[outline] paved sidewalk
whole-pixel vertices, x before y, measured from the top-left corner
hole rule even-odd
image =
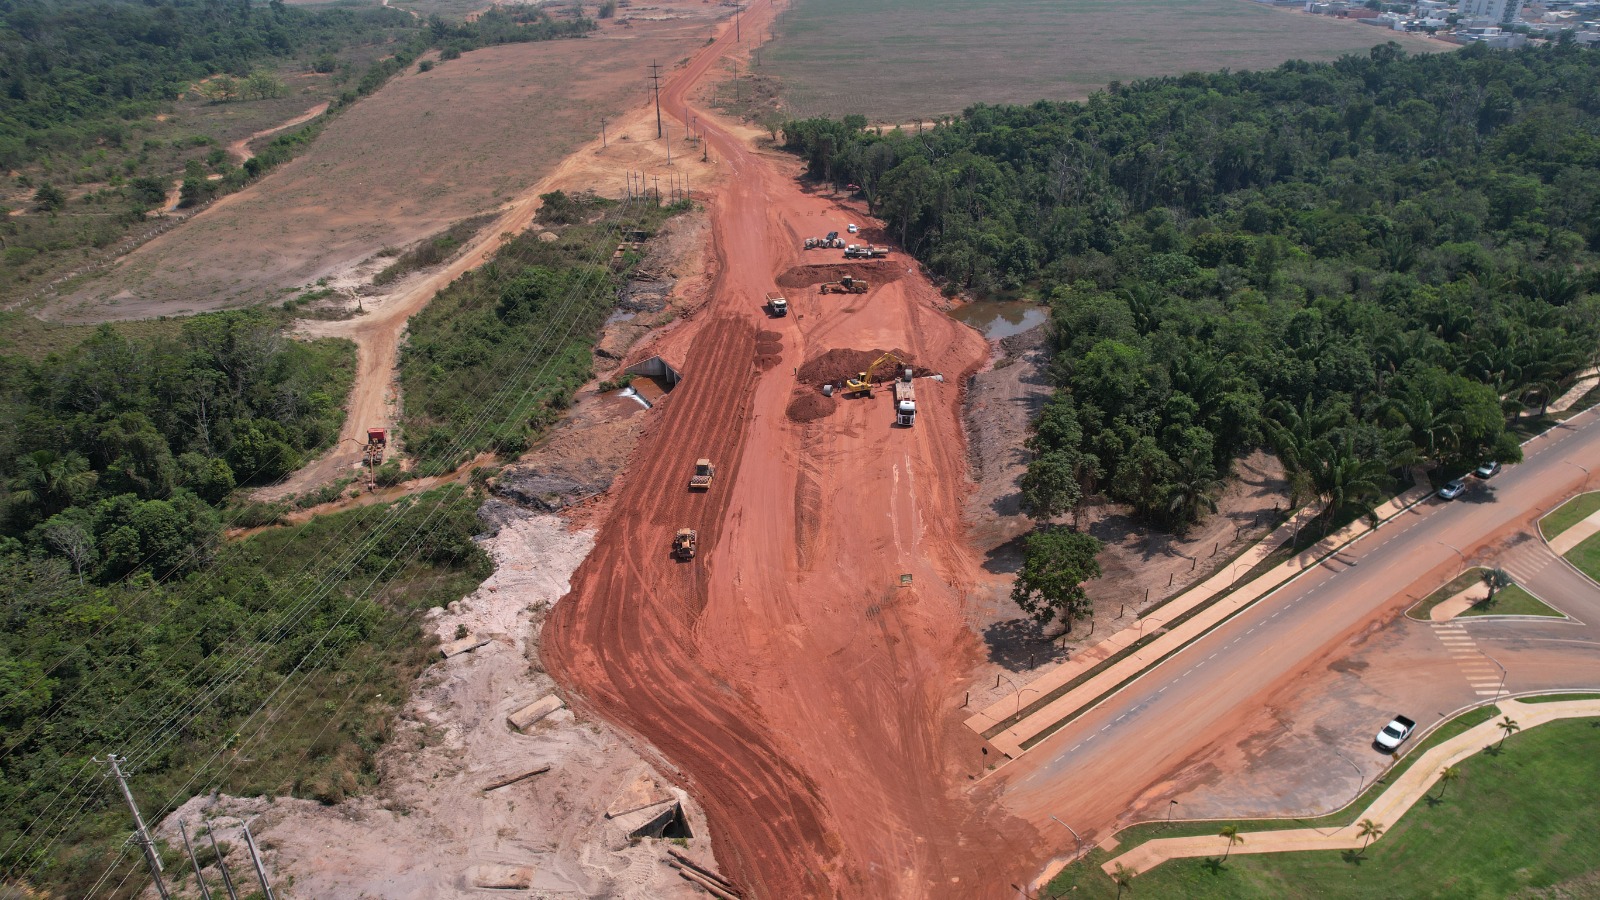
[[[1598,384],[1600,384],[1600,371],[1595,368],[1590,368],[1578,373],[1579,377],[1568,391],[1549,405],[1546,413],[1558,413],[1566,411]]]
[[[1168,631],[1163,625],[1228,590],[1233,579],[1269,556],[1292,537],[1297,529],[1314,518],[1317,511],[1306,507],[1236,559],[1234,563],[1130,626],[1051,670],[966,720],[967,726],[984,735],[1023,709],[1022,695],[1032,694],[1034,703],[1151,633],[1161,636],[1000,732],[988,736],[991,744],[1012,759],[1026,751],[1025,743],[1086,707],[1119,684],[1198,637],[1234,613],[1277,588],[1282,582],[1319,563],[1326,555],[1373,529],[1363,520],[1359,519],[1288,561],[1237,588],[1225,598]],[[1388,520],[1434,492],[1425,481],[1377,508],[1380,522]]]
[[[1429,620],[1436,622],[1450,621],[1466,611],[1478,602],[1488,599],[1488,587],[1486,583],[1479,581],[1434,606],[1430,611]]]
[[[1355,823],[1369,819],[1388,830],[1433,787],[1440,771],[1463,760],[1500,741],[1501,734],[1496,717],[1428,750],[1385,791],[1354,819]],[[1245,840],[1231,850],[1235,854],[1320,850],[1361,849],[1365,840],[1358,835],[1358,823],[1326,831],[1309,828],[1240,833]],[[1102,867],[1109,875],[1119,863],[1134,873],[1141,873],[1169,859],[1220,856],[1225,850],[1223,838],[1214,835],[1153,839],[1105,863]],[[1531,704],[1510,700],[1500,701],[1501,712],[1516,721],[1524,731],[1544,723],[1569,718],[1600,716],[1600,699]],[[1218,831],[1226,823],[1218,820]]]
[[[1548,541],[1551,548],[1557,555],[1564,555],[1588,538],[1600,532],[1600,511],[1597,511],[1586,518],[1574,524]]]

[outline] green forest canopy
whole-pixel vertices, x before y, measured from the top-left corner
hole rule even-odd
[[[784,137],[815,177],[858,185],[894,235],[955,292],[1036,292],[1051,304],[1058,347],[1051,374],[1059,389],[1038,424],[1025,494],[1036,510],[1058,515],[1098,488],[1155,522],[1180,530],[1197,518],[1239,452],[1264,442],[1279,451],[1301,492],[1328,500],[1330,517],[1363,509],[1406,465],[1419,464],[1457,472],[1483,458],[1521,458],[1507,421],[1542,409],[1595,354],[1600,322],[1593,263],[1600,248],[1600,55],[1564,43],[1515,53],[1472,47],[1456,53],[1409,57],[1393,44],[1328,64],[1291,62],[1271,71],[1184,75],[1113,86],[1084,102],[974,108],[923,133],[867,130],[863,119],[790,121]]]

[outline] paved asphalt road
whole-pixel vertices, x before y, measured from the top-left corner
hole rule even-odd
[[[1263,600],[1152,670],[1003,769],[1006,804],[1044,830],[1060,832],[1067,852],[1075,843],[1057,821],[1075,826],[1085,840],[1101,838],[1120,825],[1165,814],[1169,798],[1186,797],[1179,816],[1302,814],[1339,806],[1389,762],[1369,745],[1389,711],[1409,711],[1423,725],[1494,695],[1502,665],[1507,692],[1600,687],[1600,588],[1559,559],[1533,534],[1531,521],[1585,487],[1590,469],[1600,487],[1600,415],[1586,413],[1524,446],[1525,459],[1452,503],[1430,498]],[[1507,567],[1528,589],[1570,615],[1570,620],[1458,619],[1450,627],[1411,621],[1400,613],[1471,563]],[[1285,748],[1290,730],[1308,747]]]

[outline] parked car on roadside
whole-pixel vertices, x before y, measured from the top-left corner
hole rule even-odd
[[[1447,483],[1439,489],[1438,494],[1443,500],[1454,500],[1460,496],[1465,492],[1466,486],[1464,479],[1456,479]]]
[[[859,230],[857,224],[851,223],[847,225],[847,232],[853,234],[858,233]]]
[[[1488,479],[1499,473],[1502,467],[1502,463],[1495,461],[1488,461],[1483,463],[1474,470],[1474,475],[1481,479]]]

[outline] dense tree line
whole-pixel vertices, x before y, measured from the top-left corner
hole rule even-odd
[[[246,78],[258,64],[303,56],[310,59],[356,43],[383,42],[394,29],[417,30],[410,15],[393,8],[308,10],[275,2],[265,9],[240,0],[164,0],[160,4],[113,0],[0,0],[0,164],[12,168],[26,163],[40,150],[72,149],[100,141],[117,145],[128,137],[127,121],[149,116],[197,81],[219,73]]]
[[[950,286],[982,295],[1029,291],[1049,300],[1056,329],[1055,394],[1037,425],[1023,496],[1041,519],[1067,514],[1096,491],[1130,504],[1149,521],[1180,531],[1207,511],[1232,461],[1245,448],[1267,444],[1283,456],[1301,497],[1327,500],[1330,519],[1366,508],[1409,465],[1455,473],[1484,458],[1519,459],[1514,427],[1537,415],[1594,356],[1600,321],[1592,264],[1600,245],[1600,56],[1566,45],[1507,53],[1478,48],[1410,58],[1390,44],[1329,64],[1289,63],[1269,72],[1195,74],[1112,86],[1086,102],[974,108],[925,132],[871,130],[862,119],[792,121],[784,129],[787,146],[807,159],[812,176],[858,185],[895,236]]]
[[[472,541],[478,500],[457,488],[399,508],[373,507],[231,542],[222,540],[224,506],[237,486],[275,481],[336,439],[355,361],[349,342],[288,340],[281,320],[261,309],[198,315],[155,337],[129,339],[112,326],[102,326],[81,344],[35,361],[0,355],[0,836],[0,873],[21,865],[28,881],[80,897],[127,836],[126,812],[96,775],[83,798],[74,794],[92,755],[145,749],[136,788],[154,804],[183,793],[197,767],[237,742],[250,759],[209,773],[233,790],[292,793],[333,801],[372,779],[388,716],[427,657],[416,613],[457,598],[488,573],[488,562]],[[276,724],[265,732],[237,730],[291,673],[297,689],[274,700]],[[170,716],[152,747],[139,739]],[[53,843],[30,840],[55,828],[65,828]],[[318,715],[298,721],[287,713],[314,707]]]
[[[308,455],[336,439],[354,363],[352,347],[345,341],[296,342],[284,336],[281,323],[262,311],[234,311],[197,316],[185,322],[175,339],[134,343],[107,325],[78,347],[36,363],[0,356],[0,477],[3,481],[0,554],[64,560],[82,582],[110,583],[141,571],[162,575],[192,569],[209,560],[218,540],[220,506],[237,485],[270,483],[294,471]]]
[[[219,546],[214,566],[160,580],[143,575],[112,584],[84,583],[66,559],[17,551],[0,556],[0,870],[55,896],[83,897],[108,865],[116,865],[115,886],[142,861],[122,851],[131,826],[126,808],[91,758],[113,752],[129,755],[134,790],[152,821],[164,806],[216,788],[235,795],[288,794],[331,803],[377,781],[377,754],[389,739],[395,711],[433,651],[420,626],[421,611],[457,600],[488,575],[491,563],[472,540],[480,497],[453,486],[397,504],[362,508]],[[149,883],[140,873],[106,896],[133,897]]]

